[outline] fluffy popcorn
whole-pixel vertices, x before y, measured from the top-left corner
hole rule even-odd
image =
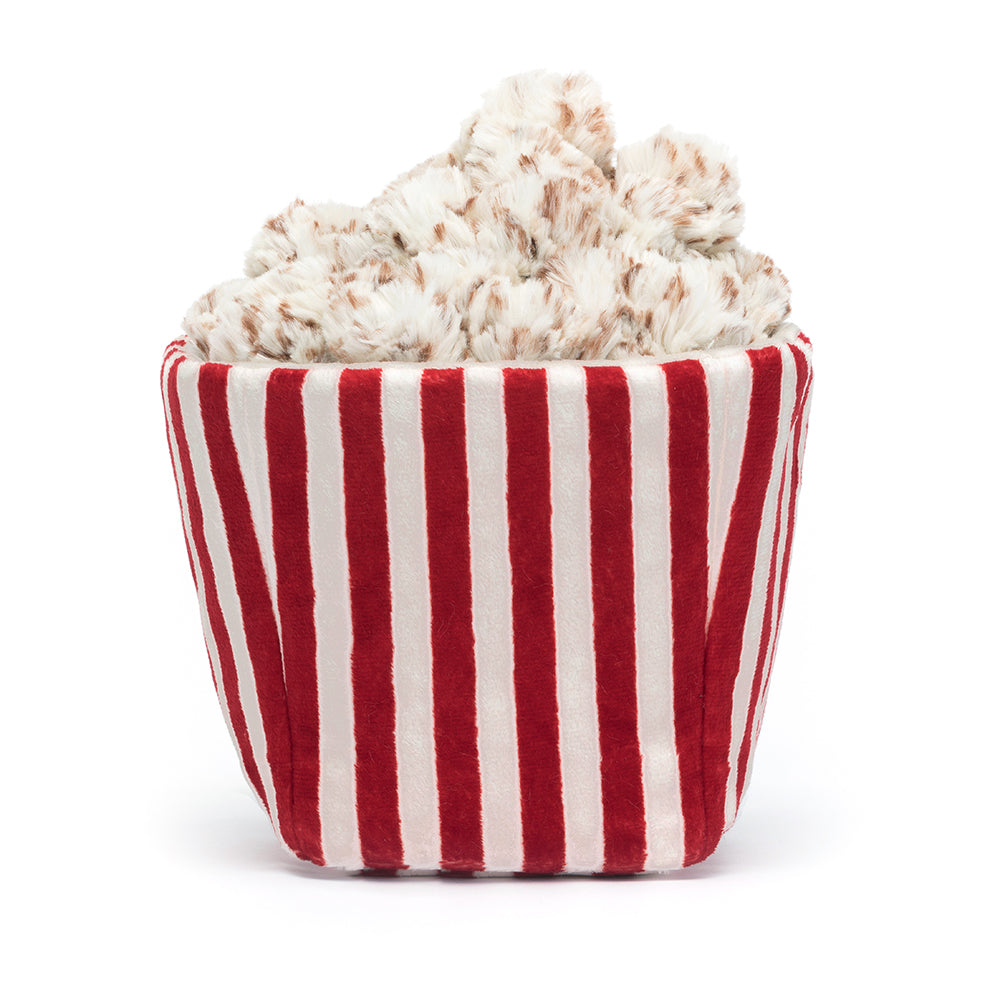
[[[614,134],[609,110],[602,100],[596,83],[582,74],[565,77],[553,73],[535,72],[510,77],[485,96],[483,106],[462,125],[460,136],[451,151],[460,163],[476,165],[483,150],[493,148],[498,136],[502,142],[520,128],[545,125],[564,141],[567,148],[579,152],[579,158],[605,174],[611,174],[614,149]]]
[[[456,143],[403,174],[365,207],[294,202],[264,225],[246,255],[245,277],[217,286],[192,305],[183,324],[193,350],[213,362],[264,359],[297,363],[416,362],[654,358],[724,346],[749,346],[790,330],[788,283],[771,259],[738,244],[744,218],[735,166],[725,150],[708,140],[664,128],[648,139],[616,149],[610,113],[592,79],[536,72],[508,78],[484,98],[482,108],[463,123]]]
[[[683,134],[665,127],[650,139],[624,147],[618,152],[617,169],[627,180],[634,175],[647,179],[646,186],[661,187],[661,202],[673,201],[674,205],[669,214],[676,237],[691,248],[705,252],[732,247],[742,230],[744,210],[738,195],[738,180],[734,166],[723,149],[706,138]],[[651,201],[649,194],[637,203]]]

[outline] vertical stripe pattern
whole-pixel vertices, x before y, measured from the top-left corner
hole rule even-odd
[[[400,833],[405,866],[414,870],[436,866],[441,853],[434,737],[434,684],[431,639],[431,613],[423,474],[420,381],[415,372],[401,372],[397,378],[381,378],[381,418],[385,465],[385,495],[388,539],[392,644],[392,699],[395,705],[396,745],[406,750],[396,755]]]
[[[382,438],[381,372],[370,370],[346,370],[340,380],[339,407],[343,453],[346,541],[350,579],[352,630],[351,666],[354,710],[356,797],[362,856],[366,867],[396,869],[404,867],[400,817],[396,740],[396,700],[393,679],[393,645],[389,547],[386,493],[386,454]]]
[[[578,366],[555,367],[548,370],[552,499],[553,583],[556,629],[556,668],[563,809],[566,828],[566,866],[571,870],[600,870],[604,860],[604,814],[602,798],[601,754],[594,638],[594,610],[592,598],[589,416],[587,396],[587,370]]]
[[[629,390],[625,372],[619,367],[591,367],[586,369],[589,433],[590,473],[592,592],[604,827],[604,870],[608,872],[631,872],[643,869],[646,854],[645,819],[638,734],[632,508],[632,459]]]
[[[421,381],[422,432],[424,443],[424,475],[426,499],[428,563],[431,599],[434,723],[441,839],[441,864],[446,869],[475,871],[483,868],[481,785],[477,744],[476,689],[469,526],[469,491],[466,452],[464,379],[462,369],[426,372]]]
[[[553,589],[551,477],[547,372],[536,368],[513,368],[503,371],[507,451],[507,509],[512,586],[513,658],[522,823],[523,867],[528,874],[561,871],[565,865],[565,822],[562,789],[556,673],[556,636]]]
[[[475,657],[479,765],[481,774],[484,869],[496,871],[519,871],[523,861],[513,658],[512,589],[506,502],[506,444],[502,379],[496,369],[475,365],[465,370],[466,416],[473,624]]]
[[[299,837],[299,848],[307,858],[322,862],[319,804],[319,716],[316,659],[315,599],[309,538],[308,477],[307,447],[302,392],[306,371],[280,368],[272,371],[267,383],[265,414],[268,481],[270,485],[275,583],[290,738],[292,802],[295,827]]]
[[[684,866],[702,859],[705,834],[705,804],[702,778],[705,646],[709,580],[709,413],[706,375],[703,364],[691,359],[663,366],[667,386],[668,420],[666,451],[669,470],[669,515],[670,565],[668,573],[671,590],[671,616],[669,626],[674,711],[673,717],[684,843]]]
[[[781,396],[781,353],[774,347],[747,353],[751,364],[751,394],[737,487],[726,528],[714,599],[711,604],[706,637],[703,710],[703,773],[706,825],[704,851],[712,853],[725,826],[725,802],[733,737],[732,710],[744,633],[748,624],[754,574],[763,524],[763,511],[778,431],[778,418]],[[720,404],[713,400],[716,413]]]
[[[670,870],[703,860],[733,821],[746,790],[771,676],[787,580],[811,390],[811,344],[800,336],[752,349],[688,355],[663,363],[430,366],[225,365],[196,361],[182,341],[168,346],[161,375],[165,414],[182,522],[218,698],[245,775],[288,851],[318,865],[347,869],[610,873]]]

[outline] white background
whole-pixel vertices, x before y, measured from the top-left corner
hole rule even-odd
[[[2,45],[3,522],[2,905],[9,919],[0,976],[8,997],[494,996],[996,997],[997,673],[996,385],[998,224],[995,41],[986,3],[545,4],[175,3],[20,4],[5,12]],[[509,74],[534,67],[592,73],[612,105],[621,142],[644,138],[666,123],[715,137],[737,151],[748,210],[745,243],[772,255],[793,282],[793,316],[814,340],[817,377],[798,529],[771,697],[745,809],[713,859],[664,879],[461,880],[335,877],[286,858],[245,786],[212,690],[168,459],[158,385],[160,356],[190,302],[210,285],[237,274],[252,232],[293,197],[363,203],[398,173],[449,144],[482,92]]]

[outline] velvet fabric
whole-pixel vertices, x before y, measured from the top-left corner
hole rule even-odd
[[[671,870],[705,859],[734,820],[748,781],[769,683],[788,571],[810,398],[812,346],[801,333],[755,347],[686,354],[664,362],[309,365],[203,362],[178,340],[166,352],[161,383],[183,523],[219,702],[249,783],[288,851],[312,863],[345,869],[550,873],[624,873]]]

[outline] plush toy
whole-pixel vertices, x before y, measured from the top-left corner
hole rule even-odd
[[[671,870],[705,859],[734,820],[748,779],[768,687],[786,583],[810,400],[812,347],[789,321],[787,283],[770,260],[737,244],[743,214],[733,166],[716,146],[669,130],[615,153],[609,115],[591,80],[537,73],[511,78],[489,95],[451,149],[400,178],[364,209],[295,203],[264,227],[247,256],[247,277],[218,287],[195,304],[164,359],[163,395],[181,510],[216,688],[248,781],[286,847],[304,861],[351,870],[621,873]]]

